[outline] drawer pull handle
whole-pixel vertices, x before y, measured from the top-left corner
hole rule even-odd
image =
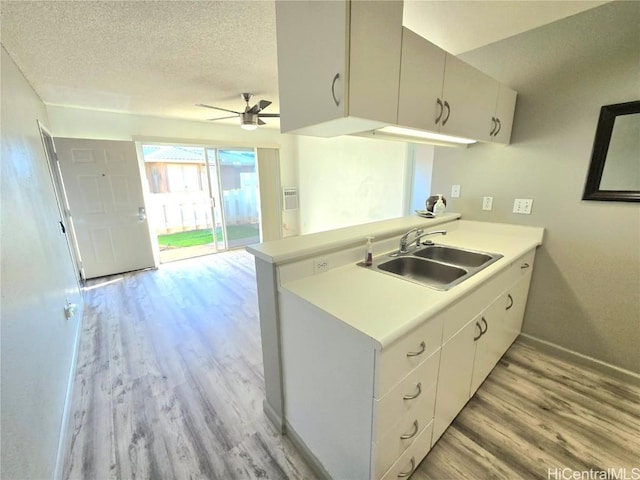
[[[512,294],[508,294],[508,298],[510,302],[510,303],[506,308],[506,310],[508,310],[512,308],[514,304],[514,301],[512,296],[510,295]]]
[[[421,383],[420,381],[417,385],[417,393],[415,394],[408,394],[403,396],[403,399],[406,400],[411,400],[416,398],[419,397],[422,392]]]
[[[426,349],[426,345],[424,341],[423,340],[420,344],[420,351],[416,352],[409,352],[405,355],[408,357],[411,357],[418,356],[424,353]]]
[[[522,269],[526,269],[530,267],[531,266],[527,263],[524,263],[520,268]]]
[[[412,457],[411,460],[411,466],[409,471],[407,472],[402,472],[398,473],[397,478],[406,478],[410,476],[413,472],[415,468],[415,457]]]
[[[418,432],[419,428],[419,424],[417,420],[416,419],[413,423],[414,429],[410,434],[405,434],[401,435],[400,439],[405,440],[413,438]]]

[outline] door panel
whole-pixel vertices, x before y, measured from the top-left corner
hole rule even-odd
[[[86,278],[90,278],[146,268],[155,266],[153,256],[149,231],[146,218],[138,218],[139,207],[145,207],[136,149],[133,142],[55,138],[63,178],[66,186],[70,208],[74,215],[77,238]]]

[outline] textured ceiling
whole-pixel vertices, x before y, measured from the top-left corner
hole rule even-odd
[[[4,1],[0,3],[1,42],[46,104],[75,106],[95,109],[199,120],[226,115],[194,105],[204,103],[240,111],[244,105],[240,92],[255,93],[254,101],[263,98],[274,102],[264,113],[278,112],[277,66],[274,1],[216,1],[212,0],[136,1]],[[420,1],[409,1],[411,27],[445,49],[455,54],[481,46],[598,5],[605,2],[562,1],[535,2],[519,1],[496,2]],[[279,127],[278,119],[266,119],[270,127]]]

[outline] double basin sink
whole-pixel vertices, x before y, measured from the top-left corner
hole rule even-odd
[[[384,255],[375,259],[371,266],[367,266],[362,262],[357,265],[391,275],[439,290],[447,290],[459,284],[504,256],[500,254],[476,251],[436,244],[432,244],[403,254],[397,254]]]

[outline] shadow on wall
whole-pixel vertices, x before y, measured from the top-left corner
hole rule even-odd
[[[529,298],[543,298],[545,302],[528,302],[522,331],[536,338],[540,338],[573,350],[578,350],[578,346],[587,344],[591,345],[594,351],[602,351],[605,346],[605,342],[593,322],[589,321],[590,314],[574,291],[567,276],[565,276],[544,245],[537,250]],[[550,314],[555,320],[554,334],[549,339],[549,331],[547,322],[540,322],[539,317]],[[563,320],[573,318],[580,318],[584,319],[578,330],[574,330],[571,323]]]

